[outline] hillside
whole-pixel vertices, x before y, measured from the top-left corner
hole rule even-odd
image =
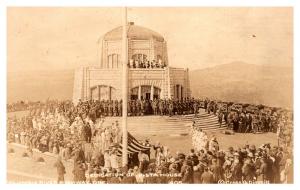
[[[21,100],[30,100],[35,101],[40,100],[45,101],[48,97],[51,99],[71,99],[73,90],[74,70],[60,70],[52,71],[45,70],[41,71],[27,71],[15,73],[13,72],[7,72],[7,102],[13,102]]]
[[[238,62],[226,64],[210,68],[199,70],[190,71],[190,82],[193,96],[198,97],[211,97],[228,101],[234,101],[269,105],[285,107],[292,107],[293,103],[293,69],[286,67],[262,66]]]

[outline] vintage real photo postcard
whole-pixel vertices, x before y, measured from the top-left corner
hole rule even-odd
[[[12,184],[24,183],[131,184],[294,184],[293,65],[293,7],[7,7],[7,114],[6,131],[7,183]]]

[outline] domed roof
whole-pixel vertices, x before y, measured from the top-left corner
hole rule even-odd
[[[164,40],[164,38],[159,34],[147,28],[135,25],[133,24],[135,23],[129,22],[127,26],[127,34],[128,38],[136,40],[144,40],[155,39],[158,41],[163,42]],[[104,40],[121,40],[122,38],[122,26],[120,26],[108,32],[104,35]]]

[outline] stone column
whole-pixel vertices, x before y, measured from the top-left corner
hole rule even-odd
[[[178,98],[180,101],[182,97],[181,96],[181,85],[176,86],[178,87]]]
[[[150,98],[150,100],[153,100],[154,91],[154,87],[155,86],[151,85]]]
[[[138,100],[141,100],[141,85],[139,85],[138,90]]]
[[[174,85],[174,95],[173,96],[174,100],[178,98],[177,93],[177,85]]]
[[[109,85],[107,88],[108,96],[108,100],[111,100],[111,87]]]
[[[168,94],[167,98],[170,99],[171,99],[171,86],[170,82],[171,84],[170,79],[170,69],[171,68],[167,67],[167,80],[166,78],[167,82],[167,90]]]
[[[97,85],[98,98],[99,102],[100,100],[100,87],[101,86]]]
[[[160,97],[158,98],[163,99],[164,97],[164,92],[163,88],[161,88],[160,93]]]

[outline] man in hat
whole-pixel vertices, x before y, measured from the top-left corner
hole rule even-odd
[[[235,152],[237,153],[234,153],[234,158],[233,163],[231,167],[232,175],[232,180],[235,181],[241,181],[242,179],[242,165],[240,161],[239,153]]]
[[[163,115],[163,101],[162,100],[158,100],[158,104],[157,104],[160,116],[161,115]]]
[[[87,169],[86,165],[84,164],[86,163],[82,163],[78,162],[77,163],[73,171],[74,177],[75,184],[76,183],[85,183],[86,181],[86,177],[85,172]]]
[[[255,178],[255,166],[252,160],[254,156],[253,153],[248,153],[248,155],[244,162],[244,164],[242,168],[243,176],[243,180],[244,180],[248,182],[253,181]]]
[[[118,116],[122,116],[122,101],[121,99],[117,105],[118,106],[117,110],[118,108]]]
[[[172,101],[169,101],[168,104],[168,109],[169,115],[170,117],[174,114],[173,113],[174,106]]]
[[[219,150],[219,145],[217,140],[215,136],[213,136],[209,143],[209,151],[214,152],[220,151]]]
[[[134,177],[133,169],[129,169],[128,172],[124,171],[123,172],[124,177],[122,179],[120,183],[123,184],[134,184],[138,183],[136,181],[135,175]]]
[[[61,181],[61,183],[64,183],[64,176],[66,172],[65,170],[65,166],[63,164],[61,160],[61,156],[58,156],[57,160],[54,165],[55,168],[56,166],[57,170],[58,177],[57,181],[58,185]]]
[[[144,153],[141,151],[139,151],[138,156],[139,164],[140,172],[143,173],[144,173],[147,168],[149,164],[149,159],[148,155]]]
[[[202,184],[212,184],[214,183],[214,179],[213,174],[209,169],[210,168],[206,167],[205,166],[203,174],[201,176],[201,180]]]
[[[224,116],[223,113],[222,109],[219,109],[218,118],[219,127],[222,127],[223,117]]]
[[[186,183],[190,184],[193,183],[193,168],[192,161],[188,159],[186,159],[183,164],[182,169],[181,167],[182,183]]]
[[[74,164],[76,164],[76,162],[84,163],[85,161],[85,157],[84,152],[82,148],[82,145],[81,144],[77,144],[76,148],[73,154],[74,154]]]
[[[214,177],[214,181],[217,182],[222,179],[223,179],[223,169],[220,165],[220,164],[217,163],[217,159],[213,158],[212,160],[212,164],[211,167],[210,167]]]
[[[246,128],[245,133],[251,132],[252,130],[252,117],[250,113],[248,112],[246,115],[246,119],[245,117],[246,123]]]

